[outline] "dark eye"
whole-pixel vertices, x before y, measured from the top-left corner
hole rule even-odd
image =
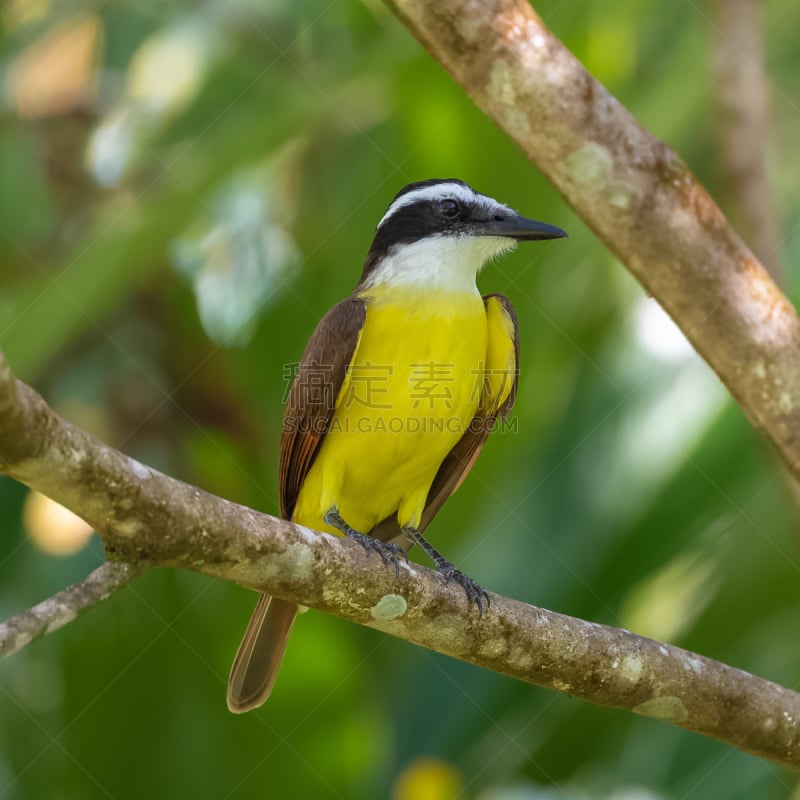
[[[436,208],[438,213],[446,218],[453,219],[459,215],[460,207],[456,200],[450,199],[445,199],[438,201]]]

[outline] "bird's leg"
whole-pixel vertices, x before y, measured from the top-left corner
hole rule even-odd
[[[338,509],[334,506],[323,516],[323,521],[337,530],[347,538],[362,545],[368,554],[373,550],[379,554],[385,564],[393,564],[397,575],[399,575],[399,568],[398,555],[407,559],[407,553],[403,548],[395,544],[379,540],[358,531],[349,526],[340,514]]]
[[[483,603],[481,599],[485,598],[487,607],[491,604],[490,596],[477,582],[460,571],[434,547],[430,544],[416,528],[405,526],[403,531],[411,543],[419,546],[435,564],[436,570],[445,578],[446,584],[453,580],[463,587],[470,603],[474,602],[478,607],[479,617],[483,612]]]

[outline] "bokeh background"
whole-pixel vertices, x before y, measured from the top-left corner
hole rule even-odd
[[[438,516],[429,536],[467,572],[493,590],[553,609],[667,640],[797,688],[800,682],[798,505],[775,458],[679,332],[548,185],[377,0],[239,0],[225,1],[10,0],[0,10],[0,343],[17,375],[35,386],[64,416],[139,459],[214,493],[274,514],[280,418],[287,378],[318,318],[355,285],[375,225],[395,192],[412,179],[457,176],[527,214],[567,228],[570,240],[525,247],[484,271],[480,286],[510,296],[520,317],[522,377],[512,429],[494,436],[464,487]],[[265,708],[240,718],[227,713],[224,696],[229,665],[255,597],[243,589],[187,573],[161,570],[0,665],[0,798],[270,797],[521,800],[794,798],[795,779],[775,766],[664,724],[533,688],[311,611],[298,622],[276,690]],[[649,129],[674,146],[725,207],[709,44],[711,11],[701,2],[543,0],[534,4],[546,23]],[[11,616],[86,574],[103,560],[100,540],[13,481],[0,478],[0,616]],[[767,0],[763,20],[771,109],[768,152],[785,283],[797,295],[800,107],[800,3]]]

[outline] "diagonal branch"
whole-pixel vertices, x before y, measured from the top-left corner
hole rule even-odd
[[[0,624],[0,656],[13,654],[42,636],[52,633],[75,619],[79,613],[107,599],[117,591],[123,588],[142,573],[144,567],[117,562],[107,562],[95,570],[83,580],[59,592],[28,610]]]
[[[739,237],[681,159],[669,147],[645,130],[548,30],[526,0],[384,0],[418,40],[550,180],[594,232],[669,313],[701,355],[717,373],[752,422],[772,439],[793,476],[800,477],[800,321],[793,307]]]
[[[618,707],[667,721],[726,742],[749,752],[800,770],[800,695],[766,680],[684,650],[610,627],[586,622],[494,595],[491,607],[479,618],[458,586],[443,584],[438,574],[415,564],[402,566],[398,577],[375,558],[369,559],[358,545],[247,509],[159,473],[109,447],[57,416],[37,393],[14,378],[0,354],[0,471],[55,499],[87,519],[101,534],[108,554],[142,568],[159,565],[184,568],[234,582],[337,615],[431,649],[526,682],[566,692],[598,704]],[[125,581],[128,567],[107,567]],[[64,603],[60,603],[59,619],[64,620]]]

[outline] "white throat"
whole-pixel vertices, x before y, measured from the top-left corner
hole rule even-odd
[[[472,294],[477,294],[476,277],[481,268],[490,260],[514,248],[517,242],[510,238],[485,236],[479,237],[442,235],[433,235],[411,243],[396,245],[390,248],[388,254],[382,258],[365,281],[365,289],[381,285]]]

